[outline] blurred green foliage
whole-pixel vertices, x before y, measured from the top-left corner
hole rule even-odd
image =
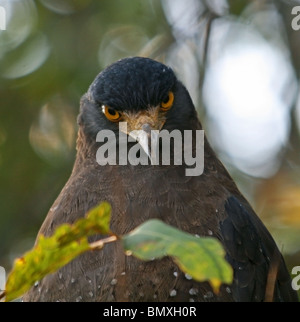
[[[76,119],[79,109],[79,101],[91,82],[104,66],[115,60],[126,56],[137,55],[150,40],[161,34],[167,39],[170,35],[170,30],[166,21],[159,1],[125,1],[119,0],[85,1],[67,1],[71,7],[76,4],[69,14],[61,14],[46,7],[47,1],[20,1],[6,30],[0,34],[0,112],[0,262],[2,266],[9,268],[14,257],[30,247],[44,217],[70,174],[75,155]],[[28,45],[36,36],[45,38],[49,49],[49,55],[43,64],[28,74],[20,77],[6,77],[3,71],[12,70],[29,49]],[[31,31],[21,44],[6,52],[8,43],[15,41],[15,35],[27,28]],[[38,59],[33,53],[38,48],[32,47],[32,60]],[[61,8],[63,2],[56,0],[57,9]],[[26,22],[22,27],[17,24],[21,21]],[[47,138],[49,142],[41,142],[43,137]],[[53,140],[60,141],[53,147]]]

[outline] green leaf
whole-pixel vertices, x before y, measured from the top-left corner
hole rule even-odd
[[[53,235],[49,238],[40,235],[34,248],[25,254],[22,258],[18,258],[15,262],[12,270],[8,277],[5,293],[6,301],[11,301],[23,295],[35,282],[40,280],[49,273],[52,273],[68,263],[76,257],[86,251],[92,249],[88,242],[88,236],[96,234],[110,234],[110,228],[109,228],[111,213],[111,208],[109,204],[105,202],[88,212],[86,218],[80,219],[72,225],[64,224],[58,227]],[[97,249],[101,248],[98,245]]]
[[[154,258],[161,258],[165,256],[171,256],[182,271],[188,274],[194,279],[198,281],[209,281],[215,292],[218,292],[219,288],[222,283],[231,284],[233,277],[233,272],[231,267],[224,257],[226,253],[218,240],[214,238],[206,237],[199,238],[187,233],[181,231],[158,220],[154,219],[146,222],[122,238],[123,244],[128,255],[131,254],[143,260],[150,260]]]

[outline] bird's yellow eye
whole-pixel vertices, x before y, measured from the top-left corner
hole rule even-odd
[[[109,107],[110,106],[103,105],[102,108],[102,110],[107,119],[112,122],[119,122],[121,119],[121,113]]]
[[[173,92],[170,91],[168,94],[167,98],[162,102],[161,103],[161,110],[163,111],[167,111],[172,107],[174,100],[174,96]]]

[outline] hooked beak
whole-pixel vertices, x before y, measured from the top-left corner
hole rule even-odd
[[[147,123],[146,123],[142,125],[142,129],[140,130],[135,130],[130,132],[129,135],[130,136],[140,144],[140,145],[151,161],[152,166],[153,165],[157,165],[158,164],[157,155],[158,144],[159,130],[154,129]]]
[[[125,121],[127,126],[124,128],[120,126],[120,130],[128,135],[138,142],[151,161],[152,166],[158,164],[157,156],[158,148],[159,132],[162,128],[165,122],[165,117],[159,113],[159,107],[151,108],[150,109],[133,114],[134,113],[124,113],[123,117]]]

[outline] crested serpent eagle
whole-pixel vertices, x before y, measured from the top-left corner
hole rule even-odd
[[[116,145],[118,149],[119,125],[126,122],[126,135],[141,130],[148,135],[153,131],[192,130],[202,130],[194,105],[186,88],[176,77],[172,69],[159,62],[147,58],[133,57],[120,60],[105,69],[98,75],[82,98],[78,120],[79,125],[76,160],[70,178],[51,208],[39,232],[47,236],[51,235],[58,226],[64,223],[72,223],[86,214],[88,210],[105,200],[112,205],[111,229],[118,234],[127,233],[148,219],[156,218],[191,234],[216,237],[222,244],[226,252],[226,259],[234,269],[234,280],[232,285],[222,285],[219,294],[215,294],[207,282],[199,283],[185,276],[170,258],[144,262],[125,254],[121,244],[117,242],[108,245],[102,250],[83,254],[55,273],[45,277],[23,297],[23,301],[264,301],[269,287],[273,290],[271,298],[275,301],[297,301],[297,294],[292,290],[290,276],[282,256],[269,232],[241,193],[205,138],[204,143],[204,169],[202,175],[190,176],[186,175],[187,164],[154,164],[101,165],[97,159],[97,152],[102,143],[95,139],[100,130],[110,130],[116,134]],[[147,151],[146,140],[141,140],[140,145]],[[269,285],[268,279],[272,272],[273,285]],[[193,150],[198,141],[192,140]]]

